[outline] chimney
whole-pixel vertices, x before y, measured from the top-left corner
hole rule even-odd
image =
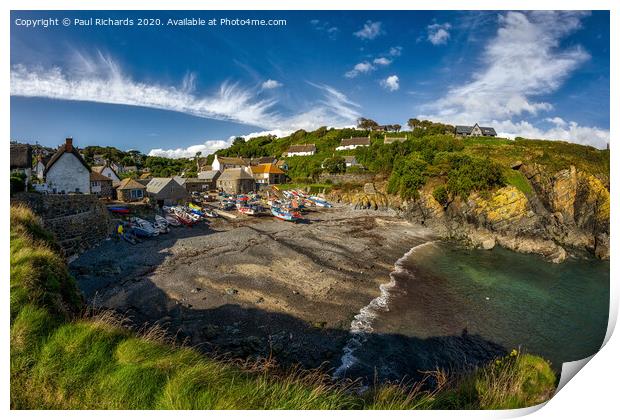
[[[73,147],[72,143],[72,139],[73,138],[70,137],[66,138],[66,142],[65,147],[66,152],[72,152]]]

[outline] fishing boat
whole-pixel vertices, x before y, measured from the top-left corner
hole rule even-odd
[[[154,227],[151,223],[143,219],[136,217],[132,217],[130,220],[131,224],[132,222],[132,227],[137,228],[139,228],[143,230],[151,236],[158,236],[160,232],[158,228]]]
[[[213,211],[208,209],[204,209],[204,213],[206,217],[212,218],[216,218],[219,217],[218,214]]]
[[[237,209],[238,212],[246,215],[254,215],[256,214],[256,210],[254,207],[248,206],[241,206],[237,207]]]
[[[110,212],[118,214],[129,214],[129,208],[124,206],[108,206],[107,208]]]
[[[299,212],[286,210],[278,207],[271,207],[271,211],[273,215],[274,216],[282,220],[289,221],[298,222],[296,221],[302,220],[301,214]]]
[[[315,196],[311,196],[307,198],[312,201],[316,206],[320,207],[331,208],[332,206],[332,204],[323,199],[320,198]]]
[[[166,214],[164,218],[164,219],[168,224],[170,226],[177,227],[175,226],[180,226],[181,224],[178,219],[174,214]],[[156,219],[157,221],[157,217],[156,215]]]
[[[166,219],[158,215],[155,216],[155,221],[152,226],[159,230],[160,233],[168,233],[169,231],[169,224]]]

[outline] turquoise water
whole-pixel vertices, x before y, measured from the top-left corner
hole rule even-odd
[[[570,259],[562,264],[551,264],[537,256],[516,253],[499,248],[489,251],[464,249],[452,243],[437,242],[418,249],[402,262],[402,270],[393,274],[397,285],[390,291],[389,310],[379,314],[373,322],[374,334],[392,337],[408,337],[431,345],[412,347],[412,354],[417,350],[428,354],[414,356],[424,361],[433,359],[433,351],[443,351],[454,343],[450,354],[457,355],[471,351],[474,356],[480,353],[478,344],[464,344],[460,337],[476,335],[506,349],[518,348],[546,357],[559,372],[562,362],[580,359],[591,355],[599,349],[606,333],[609,303],[609,263],[595,260],[589,261]],[[393,364],[390,369],[400,369]]]

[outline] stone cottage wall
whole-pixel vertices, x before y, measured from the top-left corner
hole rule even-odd
[[[17,194],[11,198],[11,204],[24,204],[31,208],[42,220],[44,227],[52,233],[67,257],[77,255],[97,245],[113,232],[114,226],[106,207],[93,195],[45,195],[33,193]]]

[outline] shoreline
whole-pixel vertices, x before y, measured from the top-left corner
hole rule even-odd
[[[434,238],[430,230],[401,219],[390,212],[355,210],[346,205],[331,209],[308,212],[309,224],[294,225],[267,217],[242,218],[231,221],[216,218],[210,229],[202,225],[174,230],[170,233],[135,246],[111,240],[83,254],[71,263],[71,270],[89,303],[94,306],[113,309],[129,318],[134,328],[157,324],[167,329],[170,334],[206,352],[224,354],[235,357],[272,357],[279,365],[288,366],[298,363],[307,368],[323,366],[329,370],[339,366],[343,348],[349,338],[351,322],[361,309],[373,300],[394,269],[396,261],[413,248]]]

